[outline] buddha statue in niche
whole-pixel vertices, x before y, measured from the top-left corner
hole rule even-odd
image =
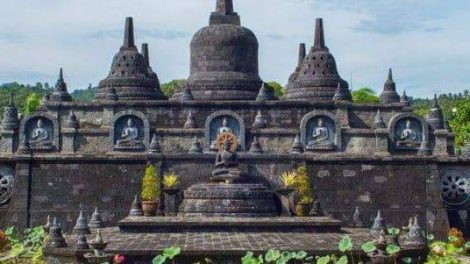
[[[331,133],[329,129],[325,124],[323,118],[319,118],[317,122],[317,126],[314,127],[313,130],[310,140],[308,142],[306,149],[309,150],[313,150],[317,149],[322,150],[326,150],[333,149],[334,145],[331,139]]]
[[[121,148],[141,148],[143,147],[143,143],[139,135],[139,131],[138,127],[135,126],[135,122],[132,118],[128,118],[126,124],[122,129],[120,134],[120,138],[116,142],[116,147]]]
[[[44,126],[44,122],[42,119],[38,119],[35,128],[33,128],[31,135],[29,139],[30,147],[34,149],[49,149],[53,147],[52,140],[52,135],[50,135],[48,131]]]
[[[239,179],[241,175],[241,172],[239,168],[238,156],[237,153],[231,150],[232,146],[230,141],[224,141],[224,148],[217,153],[215,164],[215,169],[213,170],[211,180],[216,182],[220,181],[224,181],[225,183],[230,184],[235,180]]]
[[[398,146],[411,147],[419,147],[421,143],[421,140],[420,133],[413,128],[412,125],[411,120],[406,120],[405,124],[405,128],[400,132],[399,133],[397,143]]]

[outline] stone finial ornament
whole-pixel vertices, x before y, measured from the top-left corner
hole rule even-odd
[[[304,152],[304,147],[301,141],[301,137],[298,133],[295,138],[293,144],[291,148],[291,153],[294,154],[300,154]]]
[[[152,137],[149,148],[149,153],[162,153],[162,148],[159,142],[159,140],[157,135],[155,132]]]
[[[112,86],[109,90],[109,91],[106,95],[106,100],[111,101],[116,101],[118,100],[118,96],[116,92],[116,89],[113,87]]]
[[[277,98],[274,94],[274,90],[269,86],[267,84],[263,83],[256,98],[256,101],[262,101],[277,100]]]
[[[341,78],[337,70],[336,62],[333,56],[329,51],[325,44],[325,40],[323,24],[323,20],[319,17],[316,21],[315,30],[315,37],[314,44],[309,53],[303,61],[296,79],[289,87],[287,91],[287,99],[290,100],[315,101],[332,101],[339,82],[342,89],[346,91],[349,87],[348,83]]]
[[[77,234],[90,234],[90,230],[88,226],[87,220],[83,213],[83,211],[80,211],[78,218],[76,220],[76,224],[73,229],[73,232]]]
[[[79,122],[74,112],[72,111],[70,111],[67,121],[67,127],[70,128],[78,129],[79,127]]]
[[[192,129],[197,128],[197,124],[194,117],[193,112],[194,111],[190,111],[192,110],[188,111],[186,122],[185,121],[184,128],[187,129]]]
[[[61,101],[68,102],[72,101],[72,96],[68,93],[66,84],[63,77],[63,70],[64,69],[60,68],[59,75],[54,91],[51,93],[50,98],[51,101]]]
[[[396,85],[393,79],[393,75],[391,67],[389,70],[387,79],[384,85],[383,91],[382,92],[380,96],[381,103],[383,104],[387,104],[400,102],[400,97],[396,91]]]
[[[132,203],[131,209],[129,213],[129,216],[143,216],[142,203],[140,199],[139,195],[136,194]]]
[[[254,154],[262,154],[263,152],[263,150],[260,142],[259,141],[257,136],[254,136],[253,141],[249,150],[249,153]]]
[[[302,64],[305,59],[306,55],[306,47],[305,43],[300,43],[299,46],[298,58],[298,62],[296,67],[293,73],[290,75],[286,89],[290,89],[295,81],[297,80]]]
[[[47,215],[46,222],[43,226],[42,226],[45,232],[48,233],[49,233],[50,227],[52,226],[51,219],[50,215]]]
[[[405,247],[410,248],[422,248],[426,247],[427,243],[427,240],[423,233],[423,231],[420,226],[418,221],[418,217],[415,217],[414,220],[413,226],[410,228],[408,233],[405,238],[404,243],[403,243]]]
[[[265,128],[267,124],[267,120],[265,120],[264,116],[261,111],[262,110],[258,110],[258,112],[255,118],[255,120],[253,124],[253,128]]]
[[[5,130],[15,130],[19,127],[18,112],[14,102],[14,97],[13,93],[10,93],[9,102],[7,106],[5,107],[5,111],[3,115],[2,125],[2,129]]]
[[[434,94],[433,102],[428,116],[428,120],[427,120],[432,129],[436,130],[439,129],[444,129],[445,127],[445,122],[442,110],[439,104],[439,102],[436,94]]]
[[[409,98],[408,97],[405,90],[404,90],[401,96],[400,97],[400,103],[401,103],[407,106],[410,106]]]
[[[76,248],[77,249],[81,250],[85,250],[89,249],[89,247],[86,236],[84,234],[80,234],[77,241]]]
[[[355,211],[353,215],[353,227],[358,228],[364,228],[365,226],[364,222],[363,222],[361,213],[360,212],[359,207],[356,207]]]
[[[348,88],[343,87],[341,83],[342,82],[338,82],[338,85],[335,91],[333,98],[334,101],[346,101],[351,102],[352,100],[352,96]]]
[[[198,154],[203,153],[203,148],[200,141],[199,141],[197,137],[194,137],[192,143],[191,147],[189,151],[190,154]]]
[[[184,89],[183,94],[181,98],[182,101],[190,101],[194,100],[194,98],[191,90],[189,86],[189,85],[186,84]]]
[[[375,236],[379,236],[381,231],[382,231],[386,228],[384,223],[384,219],[382,218],[381,211],[379,210],[375,219],[374,220],[373,224],[370,231],[371,235]]]
[[[373,128],[377,129],[378,128],[386,128],[387,126],[384,120],[383,119],[382,115],[380,111],[381,110],[377,110],[376,117],[375,115],[374,121]]]
[[[91,228],[95,229],[99,228],[102,228],[104,225],[101,214],[98,209],[98,207],[95,207],[95,208],[88,225],[90,229]]]
[[[50,247],[57,248],[63,248],[67,246],[65,239],[63,236],[62,230],[57,220],[54,216],[52,224],[49,230],[49,239],[48,244]]]
[[[320,201],[316,200],[313,203],[312,207],[309,213],[310,216],[324,216],[324,213],[322,208],[321,205]]]

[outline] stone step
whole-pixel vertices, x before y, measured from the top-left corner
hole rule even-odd
[[[118,223],[121,232],[126,233],[139,233],[172,232],[179,233],[186,232],[271,232],[278,233],[289,232],[332,233],[341,232],[341,221],[328,217],[186,217],[179,216],[177,217],[127,217]]]

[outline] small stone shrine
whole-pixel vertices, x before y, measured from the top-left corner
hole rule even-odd
[[[29,116],[19,116],[12,99],[5,110],[1,126],[0,153],[0,224],[23,228],[41,225],[49,214],[56,217],[64,231],[71,231],[80,212],[87,218],[98,207],[88,225],[91,229],[119,224],[120,230],[114,229],[103,232],[104,239],[116,238],[116,234],[181,229],[207,231],[205,224],[209,217],[215,229],[240,230],[245,226],[257,227],[261,230],[289,231],[314,229],[320,233],[326,230],[338,234],[341,225],[371,227],[378,209],[386,226],[404,226],[404,219],[417,215],[422,228],[438,236],[446,235],[449,225],[470,231],[469,217],[459,217],[470,213],[470,155],[456,156],[453,150],[454,135],[444,119],[436,98],[429,118],[424,118],[414,113],[405,94],[401,98],[392,71],[384,65],[385,84],[378,104],[352,104],[348,83],[341,76],[332,51],[328,48],[322,18],[311,24],[313,45],[307,53],[306,44],[300,44],[298,62],[293,56],[291,63],[295,70],[290,77],[285,97],[276,98],[271,88],[263,83],[258,72],[258,42],[254,33],[243,26],[231,0],[217,0],[216,10],[210,14],[209,25],[198,31],[191,40],[191,72],[183,88],[168,99],[161,91],[157,71],[166,65],[151,66],[148,44],[137,49],[132,18],[126,18],[123,44],[113,58],[109,72],[101,82],[94,102],[84,103],[72,101],[66,85],[67,74],[73,74],[71,69],[61,70],[54,92],[47,96],[37,111]],[[170,171],[180,176],[181,199],[174,208],[178,209],[177,216],[140,217],[139,198],[134,201],[133,216],[127,217],[140,186],[145,165],[149,163],[156,165],[160,175]],[[306,167],[311,180],[316,203],[313,212],[319,216],[302,218],[279,216],[286,208],[282,209],[276,191],[282,189],[280,175],[300,164]],[[165,235],[148,234],[157,245],[149,251],[169,245]],[[159,212],[164,213],[166,208],[162,197]],[[282,237],[295,244],[297,236]],[[300,241],[311,243],[308,232]],[[119,250],[119,245],[111,242],[109,248]],[[357,206],[361,212],[358,220]],[[293,50],[299,44],[292,43]]]

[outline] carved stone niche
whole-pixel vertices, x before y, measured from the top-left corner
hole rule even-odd
[[[214,150],[218,136],[225,131],[230,132],[237,137],[238,146],[237,150],[241,151],[245,151],[245,133],[246,129],[243,118],[235,112],[227,110],[221,110],[215,112],[209,116],[206,120],[205,127],[205,150]]]
[[[393,117],[390,121],[389,126],[390,130],[389,137],[392,149],[398,151],[410,151],[419,150],[423,143],[429,144],[429,130],[427,122],[421,117],[413,113],[402,113]]]
[[[339,121],[336,116],[329,112],[324,110],[315,110],[305,115],[301,121],[301,134],[302,142],[305,146],[306,151],[316,152],[327,151],[342,151],[341,126]]]
[[[150,129],[149,122],[145,115],[141,112],[133,110],[124,110],[114,115],[111,125],[110,140],[111,149],[115,151],[144,151],[149,148],[150,134]]]
[[[37,113],[22,120],[20,128],[20,142],[27,142],[31,150],[36,151],[51,151],[58,150],[59,142],[59,131],[58,122],[56,118],[47,113]]]
[[[15,178],[13,174],[13,169],[10,167],[4,166],[0,166],[0,206],[5,204],[8,203],[12,195],[15,181]]]

